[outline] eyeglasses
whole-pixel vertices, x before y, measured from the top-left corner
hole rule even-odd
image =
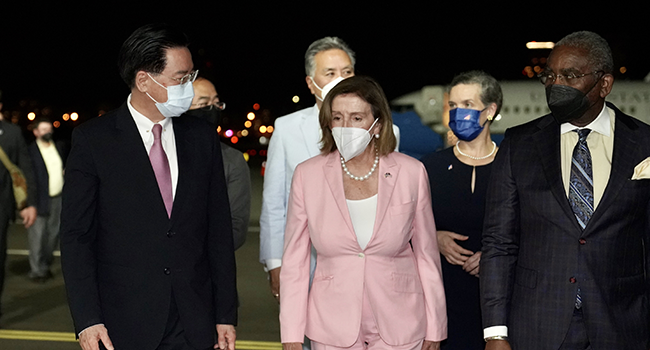
[[[179,84],[183,85],[189,82],[189,83],[193,83],[197,77],[198,75],[198,70],[194,70],[180,78],[178,78],[170,77],[161,73],[157,73],[166,77],[175,81],[179,82]]]
[[[552,84],[559,78],[561,81],[565,81],[569,85],[573,83],[577,82],[577,80],[586,76],[596,74],[604,71],[600,70],[589,73],[579,74],[574,73],[570,73],[566,75],[556,74],[553,72],[545,72],[538,75],[540,82],[544,85],[548,85]]]
[[[216,101],[218,102],[213,102],[211,103],[207,102],[203,102],[195,104],[192,104],[192,106],[197,108],[201,108],[210,107],[208,108],[209,110],[216,109],[221,110],[225,110],[226,106],[226,102]]]

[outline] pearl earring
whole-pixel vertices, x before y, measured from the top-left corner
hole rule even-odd
[[[377,140],[378,138],[379,140],[380,136],[379,134],[375,134],[374,136]]]

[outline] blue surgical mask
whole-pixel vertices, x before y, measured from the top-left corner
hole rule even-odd
[[[463,141],[472,141],[481,133],[484,127],[480,123],[480,116],[483,110],[479,110],[459,108],[456,108],[449,111],[450,116],[449,126],[456,136]]]

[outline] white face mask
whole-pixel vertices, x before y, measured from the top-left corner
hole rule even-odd
[[[344,78],[340,76],[336,78],[328,83],[322,88],[320,88],[314,80],[313,77],[309,76],[312,81],[315,87],[320,91],[321,91],[321,97],[315,95],[316,98],[322,102],[331,89],[337,85],[340,81],[344,80]]]
[[[146,93],[156,104],[156,106],[160,112],[165,117],[177,117],[189,110],[194,96],[193,86],[191,82],[187,82],[184,84],[175,85],[167,87],[163,86],[147,73],[152,80],[157,84],[167,90],[168,97],[166,102],[162,103],[157,102],[148,92]]]
[[[376,119],[368,130],[362,128],[352,127],[332,127],[332,134],[338,150],[341,155],[346,162],[362,153],[365,150],[372,139],[372,135],[370,133],[376,123],[377,123],[378,119]]]

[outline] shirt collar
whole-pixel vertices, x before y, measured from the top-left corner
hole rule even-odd
[[[138,129],[141,133],[145,133],[151,130],[156,123],[153,122],[148,118],[134,108],[131,103],[131,95],[128,96],[127,103],[128,107],[131,114],[135,122]],[[162,125],[163,131],[169,126],[171,122],[171,118],[164,117],[166,118],[158,123]]]
[[[586,128],[590,129],[595,132],[599,133],[605,136],[609,137],[611,133],[610,114],[607,107],[604,103],[603,108],[597,118],[587,125],[583,127],[578,127],[569,123],[569,122],[561,124],[561,135],[572,131],[581,129]]]

